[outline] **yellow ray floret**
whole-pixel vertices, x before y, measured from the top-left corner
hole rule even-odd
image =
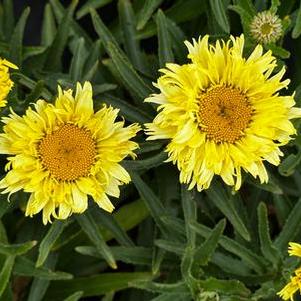
[[[283,300],[289,300],[293,301],[295,293],[299,291],[299,295],[301,292],[301,267],[297,268],[294,273],[295,275],[290,277],[290,281],[281,291],[277,293]],[[290,242],[289,245],[289,251],[288,251],[290,256],[296,256],[301,257],[301,245],[297,243]]]
[[[0,58],[0,107],[4,107],[6,105],[7,101],[6,99],[8,94],[10,91],[13,85],[13,83],[11,79],[10,80],[9,68],[18,69],[17,66],[16,66],[8,61]]]
[[[278,73],[273,73],[277,61],[270,51],[263,53],[263,47],[258,45],[248,58],[243,58],[244,37],[232,38],[227,42],[218,41],[213,45],[209,45],[207,35],[192,43],[186,42],[189,52],[188,57],[192,61],[186,65],[167,64],[165,69],[160,70],[163,74],[155,85],[161,93],[151,95],[146,101],[158,104],[158,114],[151,123],[146,124],[148,140],[163,139],[169,140],[166,150],[170,156],[168,160],[179,166],[181,183],[189,183],[191,189],[195,186],[200,190],[208,188],[214,175],[220,175],[225,183],[229,185],[235,185],[236,191],[241,185],[241,171],[243,170],[260,179],[261,183],[268,181],[268,176],[263,162],[267,161],[274,165],[278,165],[283,154],[278,147],[288,143],[296,131],[290,119],[301,117],[301,110],[295,107],[293,96],[280,96],[279,91],[288,86],[289,80],[281,81],[285,71],[283,67]]]
[[[24,116],[19,116],[13,112],[9,116],[2,119],[5,124],[4,131],[0,136],[0,153],[9,155],[7,167],[8,173],[0,182],[0,188],[5,189],[3,193],[13,193],[22,189],[30,194],[26,209],[26,216],[32,216],[43,210],[43,224],[51,220],[51,216],[60,219],[65,219],[73,213],[81,213],[87,209],[89,195],[105,211],[112,212],[114,207],[107,196],[119,197],[119,185],[130,182],[130,177],[127,172],[119,163],[128,155],[135,157],[134,151],[139,145],[131,140],[141,128],[136,123],[124,128],[124,121],[116,121],[118,110],[111,107],[104,106],[97,112],[93,111],[92,88],[90,83],[86,82],[83,87],[77,83],[76,96],[72,95],[72,90],[64,91],[59,87],[59,93],[54,105],[40,99],[35,105],[35,110],[29,107]]]

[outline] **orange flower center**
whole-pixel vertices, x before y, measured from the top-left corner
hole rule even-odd
[[[88,175],[95,159],[96,151],[95,141],[93,140],[91,132],[89,130],[80,128],[72,124],[64,124],[57,130],[45,136],[41,141],[38,147],[38,151],[43,165],[49,171],[52,176],[58,180],[67,181],[72,181],[77,179],[80,177]]]
[[[252,108],[246,96],[236,88],[222,86],[218,86],[210,89],[200,95],[199,100],[199,106],[198,119],[201,130],[207,133],[207,137],[217,143],[224,142],[233,143],[242,136],[252,117]]]

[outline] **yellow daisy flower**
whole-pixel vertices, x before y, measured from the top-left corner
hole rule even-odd
[[[4,107],[6,105],[7,101],[6,99],[8,94],[10,91],[13,85],[13,83],[11,79],[10,80],[9,68],[18,69],[17,66],[16,66],[8,61],[0,58],[0,107]]]
[[[5,189],[2,193],[13,193],[21,189],[31,194],[27,203],[25,216],[32,216],[43,210],[43,224],[51,220],[51,216],[60,219],[65,219],[73,213],[82,213],[87,209],[88,201],[88,196],[92,196],[95,202],[106,211],[111,212],[114,208],[107,195],[119,197],[119,185],[130,182],[130,174],[118,163],[128,155],[135,157],[133,152],[139,145],[130,140],[141,129],[136,123],[124,128],[124,121],[115,121],[119,110],[104,106],[94,114],[91,83],[86,82],[83,87],[77,83],[76,96],[72,95],[72,90],[64,91],[59,87],[58,96],[54,105],[39,99],[35,105],[35,110],[29,107],[24,116],[19,116],[12,111],[9,117],[5,117],[1,120],[5,123],[4,132],[0,136],[0,153],[9,155],[7,167],[8,173],[0,182],[0,188]]]
[[[227,43],[218,40],[214,46],[207,43],[209,38],[206,34],[201,40],[185,43],[189,51],[188,57],[193,62],[185,65],[167,64],[165,69],[160,70],[163,74],[155,85],[161,93],[152,95],[145,101],[159,104],[158,113],[152,123],[146,124],[146,132],[150,135],[149,140],[162,139],[170,139],[166,149],[169,155],[169,160],[178,165],[180,172],[180,183],[190,183],[189,190],[196,185],[199,191],[208,188],[214,175],[220,175],[225,183],[229,185],[235,185],[236,191],[241,185],[241,169],[245,170],[255,177],[259,177],[261,183],[268,181],[268,175],[262,161],[267,161],[274,165],[279,165],[282,153],[278,147],[287,144],[296,131],[289,119],[301,117],[301,109],[293,107],[295,103],[292,96],[280,96],[278,92],[289,84],[289,80],[281,81],[285,71],[283,67],[278,73],[272,75],[273,71],[276,66],[276,60],[270,51],[264,54],[262,46],[258,45],[248,58],[243,58],[244,37],[232,38]]]
[[[295,276],[290,277],[290,281],[281,291],[277,293],[283,300],[289,300],[293,301],[294,299],[294,295],[298,290],[300,295],[301,293],[301,267],[299,267],[295,272]],[[290,242],[289,245],[289,251],[288,251],[290,256],[296,256],[301,257],[301,245],[297,243]]]

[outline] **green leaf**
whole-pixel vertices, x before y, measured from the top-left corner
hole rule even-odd
[[[276,239],[274,243],[277,248],[282,252],[286,252],[288,245],[289,242],[294,240],[300,233],[300,226],[299,228],[301,217],[301,197],[292,209],[291,212],[286,221],[280,233]]]
[[[9,256],[7,256],[3,266],[0,272],[0,297],[1,297],[5,290],[9,282],[10,277],[13,267],[15,259],[15,256],[11,255]]]
[[[277,13],[278,7],[279,7],[281,3],[280,0],[271,0],[271,4],[270,11],[275,14]]]
[[[262,253],[268,261],[272,262],[275,266],[277,265],[280,259],[280,254],[273,244],[270,237],[268,219],[267,213],[267,209],[265,204],[261,202],[258,206],[257,210],[258,218],[258,231],[260,240],[261,250]]]
[[[269,44],[265,46],[267,47],[266,48],[272,51],[274,56],[281,57],[279,58],[286,59],[290,57],[290,52],[283,48],[274,44]]]
[[[300,6],[298,10],[296,21],[295,25],[292,32],[292,38],[296,39],[300,36],[301,32],[301,3],[300,1]]]
[[[34,247],[37,243],[37,241],[30,241],[25,243],[19,244],[14,244],[10,245],[2,243],[0,243],[0,254],[3,254],[9,256],[14,256],[21,255],[26,253]]]
[[[117,267],[114,257],[110,249],[106,243],[103,237],[99,231],[97,225],[94,220],[91,214],[87,211],[86,213],[75,216],[82,229],[87,235],[91,241],[93,243],[94,243],[98,251],[105,259],[110,266],[114,269],[118,268]]]
[[[87,54],[85,48],[85,42],[84,38],[79,38],[76,43],[76,47],[71,63],[70,68],[70,72],[71,80],[74,81],[80,81],[80,80],[82,77],[83,69],[86,57],[87,57]]]
[[[35,103],[40,97],[43,94],[45,83],[43,80],[41,80],[37,82],[32,90],[29,95],[28,94],[24,102],[26,105],[30,105],[31,103]]]
[[[4,32],[5,36],[8,41],[11,39],[13,33],[15,21],[14,13],[13,0],[3,0],[3,22]]]
[[[166,63],[172,63],[174,60],[174,58],[172,50],[172,45],[169,31],[166,18],[162,10],[158,10],[156,17],[156,21],[158,34],[158,44],[159,64],[161,68],[165,66]]]
[[[174,253],[178,255],[182,255],[184,252],[184,245],[177,242],[162,239],[158,239],[156,240],[155,241],[155,245],[156,245],[161,248],[169,252]]]
[[[76,301],[80,300],[80,299],[83,295],[84,292],[83,291],[79,291],[77,292],[76,292],[71,295],[63,300],[64,301]]]
[[[162,216],[167,215],[165,209],[160,200],[149,187],[141,178],[139,175],[133,172],[130,172],[131,178],[139,193],[141,197],[141,198],[145,203],[156,223],[161,230],[163,234],[167,234],[167,231],[165,226],[162,222],[160,218]]]
[[[135,68],[141,71],[145,69],[142,58],[141,51],[139,46],[139,42],[136,38],[135,17],[132,6],[131,2],[128,0],[118,0],[118,10],[119,14],[121,31],[123,32],[124,44],[125,50],[130,60]]]
[[[152,168],[157,167],[164,163],[164,162],[167,158],[167,155],[165,151],[163,151],[153,156],[143,160],[132,161],[128,160],[124,160],[122,164],[122,165],[126,167],[126,169],[133,171],[137,171],[148,170]]]
[[[224,1],[220,0],[210,0],[209,2],[213,13],[217,22],[220,26],[226,33],[230,33],[230,27],[229,22],[227,18],[226,8],[224,4]]]
[[[45,279],[41,278],[34,278],[30,287],[29,295],[28,296],[27,301],[42,301],[44,297],[50,283],[50,280]],[[58,254],[51,253],[48,257],[44,265],[44,268],[47,268],[52,270],[54,269],[57,262],[58,256]]]
[[[236,295],[243,296],[247,297],[250,296],[250,290],[246,288],[244,284],[242,282],[235,280],[222,280],[214,278],[207,278],[209,279],[199,281],[199,284],[202,289],[206,291],[211,291],[223,293],[230,295],[234,294]]]
[[[47,295],[45,301],[59,300],[66,296],[78,291],[84,291],[83,297],[96,296],[108,293],[112,291],[117,291],[131,287],[133,281],[142,280],[151,280],[153,276],[149,273],[139,272],[135,272],[131,273],[105,273],[87,277],[79,278],[67,281],[58,281],[52,282]]]
[[[76,37],[77,39],[81,37],[83,37],[85,40],[88,47],[92,47],[93,43],[91,38],[90,37],[80,25],[72,19],[71,18],[70,27],[70,33]],[[50,0],[50,3],[58,23],[64,22],[64,19],[67,12],[66,11],[64,7],[60,2],[59,0]]]
[[[152,251],[150,248],[140,247],[111,247],[111,250],[113,254],[115,259],[127,263],[137,265],[151,265],[152,263]],[[95,247],[89,246],[79,246],[74,249],[78,252],[78,253],[103,259],[103,256],[99,253]]]
[[[57,220],[50,227],[47,233],[43,239],[42,240],[39,247],[39,253],[38,258],[36,264],[37,267],[41,266],[44,263],[48,256],[56,241],[63,231],[64,229],[68,224],[68,222],[65,222]]]
[[[119,108],[120,110],[120,115],[124,116],[128,121],[133,122],[137,122],[142,124],[144,123],[151,122],[152,118],[150,115],[143,110],[138,107],[133,105],[126,101],[122,99],[109,94],[105,94],[103,98],[100,100],[105,103],[114,107],[115,108]],[[132,165],[132,161],[128,161],[130,165],[131,163]]]
[[[235,229],[245,240],[250,241],[250,235],[247,228],[244,224],[242,219],[241,218],[239,213],[235,207],[234,203],[234,199],[233,196],[228,196],[223,188],[220,183],[216,182],[215,181],[215,185],[211,185],[211,186],[206,192],[207,194],[210,199],[214,204],[227,218],[233,226]]]
[[[10,39],[9,56],[10,60],[14,63],[20,68],[22,65],[23,56],[22,58],[23,44],[23,38],[25,26],[30,12],[30,8],[26,8],[23,12],[20,18],[17,23],[15,28]]]
[[[113,1],[111,0],[87,0],[78,11],[76,15],[77,17],[77,19],[79,19],[88,14],[91,8],[98,9],[106,5],[111,2]]]
[[[195,264],[202,265],[207,265],[216,249],[218,245],[219,241],[220,238],[225,228],[226,223],[225,219],[223,219],[217,224],[205,241],[202,245],[195,250]]]
[[[139,12],[137,16],[137,30],[139,30],[143,29],[146,24],[151,17],[154,12],[160,5],[163,1],[164,0],[145,0],[142,8]]]
[[[190,301],[191,299],[190,295],[186,294],[180,294],[182,295],[176,294],[169,293],[165,294],[162,294],[150,300],[151,301],[176,301],[174,300],[181,301]]]
[[[188,188],[186,185],[182,185],[181,188],[181,195],[183,212],[184,214],[185,226],[187,241],[187,246],[194,248],[195,246],[196,238],[196,234],[194,230],[190,227],[189,226],[189,222],[196,222],[197,215],[196,204],[192,194],[189,190],[188,192]]]
[[[250,268],[251,268],[259,274],[262,274],[264,269],[264,265],[265,261],[264,261],[258,256],[253,252],[234,240],[229,238],[225,236],[221,236],[219,243],[224,249],[234,254],[240,258],[245,262],[247,263]],[[190,226],[199,234],[203,237],[206,238],[210,235],[211,229],[201,224],[197,223],[191,223]]]
[[[44,46],[50,46],[52,43],[55,37],[56,33],[56,27],[53,13],[51,7],[49,3],[48,2],[45,6],[43,20],[42,26],[41,43]]]
[[[105,48],[107,52],[111,58],[122,80],[124,81],[125,87],[135,94],[143,100],[152,92],[151,88],[147,86],[140,76],[139,76],[130,62],[124,54],[120,49],[117,42],[97,14],[96,11],[92,10],[91,15],[93,23],[95,30],[99,36],[102,41]]]
[[[164,283],[159,283],[148,281],[143,281],[142,279],[135,282],[132,282],[133,287],[146,290],[155,293],[169,293],[181,295],[186,294],[190,294],[189,290],[186,284],[182,281],[175,283],[170,283],[168,284]]]
[[[13,271],[14,274],[22,276],[34,277],[46,279],[51,280],[63,280],[72,279],[73,277],[71,274],[63,272],[54,272],[46,268],[42,267],[36,268],[34,262],[22,256],[18,256],[16,259]]]
[[[299,164],[301,161],[301,151],[299,151],[297,155],[293,154],[289,154],[280,164],[278,168],[279,173],[283,176],[290,176],[294,173],[296,168]]]
[[[72,19],[72,17],[78,2],[78,0],[73,0],[68,8],[64,17],[60,23],[54,39],[52,43],[49,48],[45,63],[45,69],[49,71],[59,71],[61,68],[61,60],[65,47],[66,47],[70,31],[70,27]]]
[[[131,64],[128,60],[112,43],[108,43],[105,47],[113,62],[125,86],[128,90],[132,92],[140,98],[141,102],[152,93],[151,89],[142,79],[135,70]]]
[[[97,213],[95,213],[97,216],[97,220],[99,220],[99,224],[110,231],[113,235],[116,240],[122,245],[126,247],[130,247],[134,246],[134,244],[130,237],[127,234],[125,230],[121,227],[112,214],[106,212],[102,210],[97,210]]]

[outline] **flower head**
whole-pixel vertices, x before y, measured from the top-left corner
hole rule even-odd
[[[7,101],[6,99],[8,94],[10,91],[13,85],[13,83],[11,79],[10,78],[9,72],[9,68],[17,69],[17,66],[16,66],[8,61],[0,58],[0,107],[4,107],[6,105]]]
[[[233,38],[229,42],[217,41],[215,46],[207,44],[210,37],[206,36],[192,43],[186,42],[189,52],[188,56],[193,62],[183,65],[167,64],[165,69],[160,70],[163,74],[158,80],[156,87],[160,89],[160,93],[151,95],[146,101],[161,104],[158,108],[159,112],[152,123],[146,124],[149,140],[162,139],[169,139],[166,150],[170,156],[168,160],[179,166],[181,183],[190,183],[190,189],[196,185],[199,190],[208,188],[214,175],[220,175],[225,183],[239,189],[241,185],[241,170],[248,172],[254,177],[258,176],[261,182],[267,182],[268,177],[263,160],[278,166],[282,153],[278,147],[287,143],[296,131],[290,119],[301,117],[301,110],[293,107],[295,103],[292,96],[280,96],[278,91],[288,86],[289,80],[281,81],[285,71],[284,69],[271,76],[276,66],[276,60],[270,51],[264,54],[262,46],[258,45],[253,52],[246,60],[243,56],[244,37]]]
[[[86,82],[83,87],[77,83],[76,96],[72,96],[72,90],[64,91],[59,87],[59,93],[54,105],[40,99],[35,105],[35,110],[29,107],[24,116],[19,116],[13,112],[9,116],[2,119],[5,124],[4,131],[0,136],[0,153],[9,155],[7,167],[8,173],[0,182],[0,188],[5,189],[2,193],[13,193],[22,189],[30,194],[26,209],[26,216],[31,216],[43,210],[43,221],[45,225],[50,220],[51,216],[61,219],[65,219],[73,213],[81,213],[87,209],[89,195],[104,210],[111,212],[114,207],[107,196],[119,197],[119,185],[130,182],[129,173],[118,163],[128,155],[135,157],[133,151],[138,147],[137,143],[130,140],[140,129],[137,123],[124,128],[124,121],[116,121],[118,110],[104,106],[97,112],[93,111],[92,88],[90,83]]]
[[[294,299],[294,295],[299,289],[299,293],[301,293],[301,267],[294,272],[295,275],[290,277],[290,281],[281,291],[277,293],[283,300],[289,300],[293,301]],[[297,243],[290,242],[289,253],[290,256],[296,256],[301,257],[301,245]]]
[[[265,11],[258,13],[254,18],[250,26],[250,31],[253,37],[257,42],[265,44],[269,43],[273,43],[277,41],[281,36],[283,32],[282,31],[282,23],[279,17],[271,12],[269,11]]]

